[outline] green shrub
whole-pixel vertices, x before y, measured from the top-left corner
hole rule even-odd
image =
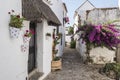
[[[117,74],[118,77],[120,77],[120,63],[108,63],[104,66],[103,71],[105,73],[110,73],[110,71],[112,71]]]
[[[76,48],[76,41],[74,40],[70,42],[70,48]]]
[[[68,34],[71,35],[74,33],[74,28],[73,27],[69,27]]]

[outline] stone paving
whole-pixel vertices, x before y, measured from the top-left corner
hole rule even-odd
[[[112,79],[111,79],[105,76],[98,73],[98,71],[100,66],[96,65],[86,65],[82,63],[78,54],[75,49],[71,49],[66,47],[64,52],[62,62],[63,62],[62,69],[62,70],[55,71],[50,73],[44,80],[114,80]]]

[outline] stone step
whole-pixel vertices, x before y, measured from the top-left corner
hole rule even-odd
[[[36,72],[28,79],[31,80],[37,80],[44,74],[41,72]]]

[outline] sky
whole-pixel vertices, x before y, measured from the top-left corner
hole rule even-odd
[[[68,16],[70,19],[70,24],[68,26],[72,25],[70,26],[72,26],[74,22],[73,16],[76,9],[87,0],[62,0],[65,4],[66,2],[66,4],[68,11]],[[100,8],[109,7],[118,7],[118,0],[89,0],[96,8]]]

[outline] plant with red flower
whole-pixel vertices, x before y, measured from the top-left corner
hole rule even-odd
[[[64,17],[64,19],[65,23],[69,23],[69,17]]]
[[[34,33],[34,31],[32,30],[26,30],[25,34],[23,35],[26,37],[31,37]]]
[[[16,15],[14,10],[10,10],[12,11],[7,13],[10,14],[10,18],[11,17],[9,25],[12,27],[18,28],[22,28],[23,26],[23,20],[25,20],[25,18],[21,17],[19,16],[21,15],[16,14],[18,15]]]

